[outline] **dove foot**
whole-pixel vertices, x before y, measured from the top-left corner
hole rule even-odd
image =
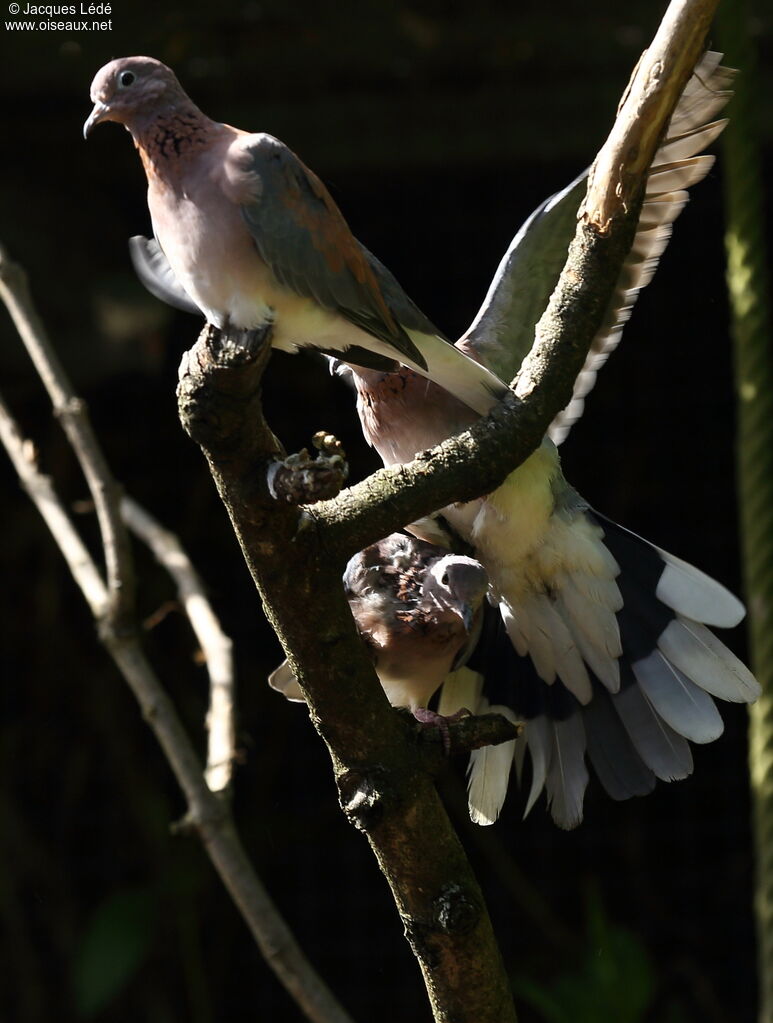
[[[272,464],[268,471],[269,490],[274,498],[293,504],[309,504],[334,497],[339,493],[348,475],[348,467],[341,443],[331,434],[320,431],[312,438],[314,446],[320,453],[314,459],[305,448],[300,451]]]
[[[465,708],[460,709],[452,715],[444,716],[426,708],[419,707],[412,709],[412,714],[417,721],[425,726],[437,728],[440,733],[444,749],[448,756],[451,751],[451,741],[449,725],[471,715],[471,711]]]

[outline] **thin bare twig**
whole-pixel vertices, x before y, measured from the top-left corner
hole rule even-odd
[[[135,591],[133,565],[128,535],[120,516],[119,505],[120,489],[109,470],[88,418],[84,402],[77,397],[60,363],[34,306],[23,269],[9,259],[4,247],[0,246],[0,295],[47,391],[82,469],[94,503],[101,533],[106,567],[108,599],[99,619],[110,616],[114,628],[130,622],[133,616]]]
[[[235,751],[234,704],[234,671],[231,640],[223,631],[206,595],[204,584],[176,535],[165,528],[132,498],[124,496],[121,501],[121,511],[124,522],[151,550],[156,558],[167,570],[176,584],[179,596],[202,651],[210,679],[210,699],[206,722],[208,733],[208,751],[205,778],[212,792],[224,792],[230,784]]]
[[[25,489],[42,516],[62,553],[95,618],[100,621],[107,612],[108,593],[100,573],[54,490],[51,480],[40,472],[37,465],[37,456],[34,444],[22,436],[5,400],[0,395],[0,440],[7,451]]]
[[[50,480],[39,471],[32,442],[23,436],[8,407],[0,395],[0,441],[6,449],[24,487],[45,520],[91,610],[102,626],[99,636],[133,692],[170,765],[187,801],[186,825],[196,830],[209,856],[242,915],[268,965],[312,1023],[353,1023],[349,1016],[308,961],[256,873],[242,845],[226,803],[207,786],[200,761],[172,703],[141,648],[137,635],[108,611],[112,597],[98,567],[74,527]],[[48,345],[35,343],[40,321],[31,303],[14,302],[12,314],[24,342],[33,344],[35,362],[55,403],[65,394],[70,402],[78,402],[65,372]],[[87,450],[86,459],[98,493],[103,494],[111,485],[111,476],[88,422],[81,413],[71,420],[76,439],[67,431],[74,448],[83,443]],[[11,280],[17,285],[21,270],[2,256],[0,267],[0,295],[7,303],[15,294],[8,284],[8,267],[12,267]],[[113,569],[119,570],[117,558]]]

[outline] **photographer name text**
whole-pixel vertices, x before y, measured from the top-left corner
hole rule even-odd
[[[22,7],[17,4],[11,5],[17,9],[12,12],[24,16],[53,17],[108,15],[112,13],[111,3],[82,3],[78,5],[37,5],[27,4]]]

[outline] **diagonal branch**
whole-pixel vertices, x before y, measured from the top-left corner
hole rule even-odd
[[[613,129],[590,172],[588,190],[581,217],[602,235],[608,233],[613,221],[637,202],[637,193],[651,163],[666,124],[701,55],[717,6],[717,2],[696,3],[672,2],[665,13],[654,39],[637,66],[628,89],[624,95]]]
[[[102,539],[106,567],[108,600],[98,617],[101,622],[108,619],[112,628],[128,628],[133,617],[135,588],[133,565],[128,535],[120,515],[120,488],[110,472],[85,411],[85,404],[75,393],[49,339],[32,301],[25,273],[19,265],[10,261],[4,249],[0,246],[0,295],[8,310],[52,402],[55,414],[60,420],[83,471],[94,503]]]
[[[121,501],[121,511],[124,522],[151,550],[158,561],[165,567],[176,583],[180,600],[201,648],[210,681],[210,701],[207,715],[208,751],[205,776],[210,789],[217,793],[224,792],[230,784],[235,754],[234,715],[234,671],[231,640],[223,631],[205,592],[205,586],[176,535],[165,528],[132,498],[124,496]]]
[[[42,474],[37,465],[37,457],[34,443],[23,437],[4,399],[0,395],[0,441],[7,451],[22,484],[43,518],[66,561],[72,575],[82,592],[95,618],[100,621],[107,613],[108,593],[101,575],[85,545],[59,500],[50,478]]]

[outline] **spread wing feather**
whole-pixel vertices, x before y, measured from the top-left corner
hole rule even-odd
[[[593,341],[584,368],[578,376],[571,401],[550,426],[550,437],[559,444],[582,413],[585,398],[594,385],[598,372],[617,344],[641,289],[649,282],[671,234],[671,225],[688,201],[687,189],[702,179],[713,165],[713,158],[700,153],[718,137],[727,122],[715,117],[729,99],[734,72],[720,65],[721,53],[707,52],[698,64],[679,101],[663,141],[653,161],[635,240],[625,263],[601,327]],[[459,346],[507,381],[512,381],[533,343],[535,327],[559,278],[576,225],[576,215],[585,191],[585,174],[542,204],[519,230],[499,267],[483,305]]]

